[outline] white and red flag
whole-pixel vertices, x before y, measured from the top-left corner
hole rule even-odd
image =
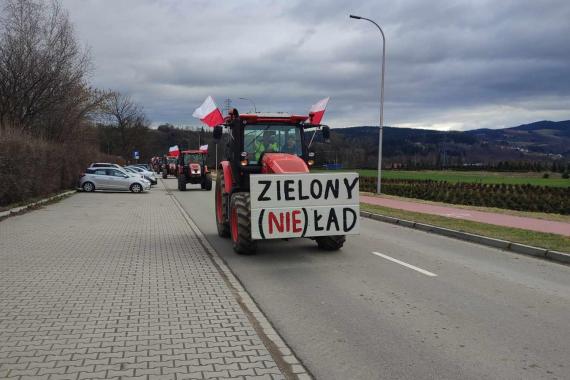
[[[327,104],[330,98],[331,97],[328,97],[321,100],[315,104],[311,106],[309,113],[310,121],[310,123],[315,125],[320,124],[325,112]]]
[[[208,96],[201,106],[196,109],[193,113],[192,116],[197,118],[207,125],[211,127],[224,123],[224,119],[221,112],[217,107],[212,97]]]
[[[178,145],[176,145],[169,148],[169,152],[168,155],[174,157],[178,157],[180,153]]]
[[[204,144],[206,145],[201,145],[199,148],[200,151],[204,151],[207,152],[208,150],[208,144]]]

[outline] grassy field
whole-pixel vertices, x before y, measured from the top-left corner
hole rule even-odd
[[[360,204],[361,210],[402,219],[448,228],[514,242],[564,252],[570,252],[570,237],[559,235],[493,225],[488,224],[433,215],[413,212],[362,203]]]
[[[461,182],[491,184],[509,184],[518,185],[527,184],[543,186],[564,187],[570,187],[570,179],[563,179],[559,173],[550,173],[550,178],[542,178],[542,173],[498,172],[472,171],[418,171],[384,170],[382,173],[382,179],[404,179],[425,180],[429,179],[454,183]],[[377,177],[377,170],[358,169],[357,171],[362,176]]]

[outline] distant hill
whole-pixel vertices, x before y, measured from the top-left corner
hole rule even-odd
[[[555,161],[570,161],[570,120],[557,122],[543,121],[501,129],[480,129],[465,131],[441,131],[421,129],[384,127],[383,157],[387,160],[387,164],[417,165],[422,163],[428,166],[460,166],[496,164],[501,161],[520,161],[549,163]],[[352,166],[357,160],[360,164],[373,168],[377,150],[378,128],[366,126],[335,128],[332,135],[333,149],[329,151],[326,161],[332,161],[330,152],[334,152],[336,160],[341,161],[347,166]]]

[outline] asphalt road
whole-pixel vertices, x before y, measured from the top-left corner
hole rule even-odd
[[[363,218],[360,236],[349,237],[343,249],[337,252],[320,252],[312,240],[262,241],[255,256],[239,256],[232,251],[230,240],[217,237],[214,215],[214,194],[190,185],[187,192],[177,192],[174,178],[165,183],[233,271],[292,349],[318,379],[570,379],[570,267]]]

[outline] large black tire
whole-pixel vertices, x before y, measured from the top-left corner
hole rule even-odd
[[[230,230],[228,214],[228,195],[223,193],[224,187],[224,179],[223,172],[221,169],[217,172],[219,173],[218,177],[216,181],[215,194],[215,213],[218,235],[225,238],[230,237]],[[221,208],[220,210],[220,214],[219,216],[218,209]]]
[[[185,174],[180,174],[182,175],[178,176],[178,190],[181,191],[186,191],[186,178]]]
[[[257,246],[256,241],[251,238],[251,222],[250,193],[241,192],[232,194],[230,205],[230,229],[232,237],[233,248],[236,253],[244,255],[248,255],[255,254]]]
[[[210,191],[212,188],[212,179],[210,174],[209,173],[205,175],[205,176],[201,186],[203,190]]]
[[[168,174],[167,170],[163,170],[162,174],[162,178],[165,179],[167,179],[168,175]]]
[[[335,235],[331,236],[327,236],[317,237],[315,239],[319,248],[324,250],[331,251],[338,250],[342,247],[346,240],[346,237],[343,235]]]

